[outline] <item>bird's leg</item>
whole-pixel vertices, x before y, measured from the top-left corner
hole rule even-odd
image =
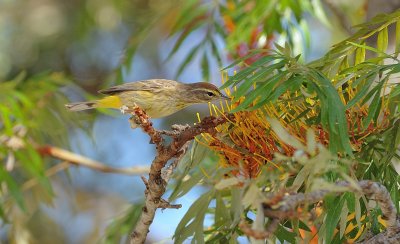
[[[136,115],[132,115],[129,119],[129,122],[132,129],[134,129],[138,128],[140,124],[140,120],[139,119]]]
[[[125,114],[130,112],[130,110],[128,106],[124,105],[120,107],[120,110],[122,114]]]

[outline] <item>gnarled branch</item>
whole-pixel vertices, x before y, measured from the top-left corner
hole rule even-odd
[[[130,239],[130,244],[144,243],[146,239],[151,224],[155,216],[155,213],[158,208],[179,208],[181,205],[172,205],[161,198],[165,192],[168,181],[174,169],[188,147],[189,143],[196,136],[202,133],[216,133],[215,127],[228,121],[233,119],[233,115],[227,113],[226,117],[217,117],[210,116],[205,118],[199,123],[193,126],[173,126],[173,131],[166,131],[156,130],[153,126],[149,118],[145,112],[136,106],[129,111],[135,118],[131,120],[140,126],[144,132],[150,136],[151,142],[155,144],[157,151],[156,155],[151,164],[149,177],[146,182],[145,201],[141,216],[132,233]],[[163,139],[163,135],[172,137],[172,142],[166,145]],[[175,161],[165,168],[169,160],[175,158]]]
[[[387,220],[387,227],[386,231],[362,241],[361,243],[400,243],[400,224],[397,215],[397,211],[388,191],[382,184],[368,180],[358,181],[358,189],[354,188],[351,184],[345,181],[336,182],[337,186],[346,187],[348,191],[358,192],[361,188],[361,192],[371,199],[375,200],[381,209],[383,214],[383,219]],[[264,239],[271,235],[276,228],[276,223],[289,218],[297,217],[297,207],[304,204],[314,203],[322,200],[327,194],[334,193],[339,193],[338,191],[332,192],[328,190],[319,190],[308,193],[298,193],[285,195],[281,197],[280,201],[271,203],[265,202],[263,204],[264,216],[271,220],[265,231],[257,231],[251,230],[247,224],[241,223],[240,227],[246,234],[257,239]],[[275,198],[272,194],[271,198]]]

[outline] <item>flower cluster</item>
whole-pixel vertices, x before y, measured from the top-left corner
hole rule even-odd
[[[307,144],[306,137],[306,131],[311,128],[315,133],[315,140],[326,147],[329,143],[329,134],[320,123],[309,122],[319,114],[319,102],[311,98],[297,99],[292,99],[300,94],[287,92],[283,94],[279,101],[273,104],[265,105],[259,109],[235,112],[234,115],[235,119],[217,128],[218,133],[214,135],[204,134],[198,141],[217,153],[220,157],[220,163],[222,167],[230,167],[234,169],[230,172],[234,175],[241,175],[247,178],[253,178],[257,176],[264,165],[267,170],[283,170],[273,160],[275,152],[291,157],[296,150],[281,140],[279,136],[271,128],[268,118],[276,118],[287,131],[292,136],[302,143]],[[351,144],[354,151],[356,152],[360,151],[366,137],[374,133],[377,133],[385,129],[389,125],[387,119],[388,111],[383,105],[380,112],[381,116],[378,122],[371,121],[366,127],[364,121],[368,115],[368,106],[364,105],[362,106],[354,106],[346,111],[347,120]],[[241,98],[232,103],[222,102],[218,105],[210,104],[210,115],[221,116],[237,107],[244,98]],[[231,97],[231,91],[227,89],[224,91]],[[351,97],[345,100],[342,94],[343,103],[346,103]],[[221,80],[226,80],[226,76]]]

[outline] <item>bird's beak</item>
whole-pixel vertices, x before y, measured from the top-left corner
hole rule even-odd
[[[227,96],[223,94],[221,94],[221,98],[225,100],[229,100],[231,99]]]

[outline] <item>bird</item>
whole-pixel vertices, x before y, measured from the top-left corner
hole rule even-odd
[[[146,114],[152,118],[161,118],[177,112],[191,105],[211,102],[230,98],[225,95],[213,84],[206,82],[189,83],[187,84],[172,80],[162,79],[149,79],[126,83],[101,90],[98,92],[107,96],[98,100],[72,103],[66,104],[66,108],[72,111],[80,111],[97,108],[106,108],[119,109],[137,106],[146,112]]]

